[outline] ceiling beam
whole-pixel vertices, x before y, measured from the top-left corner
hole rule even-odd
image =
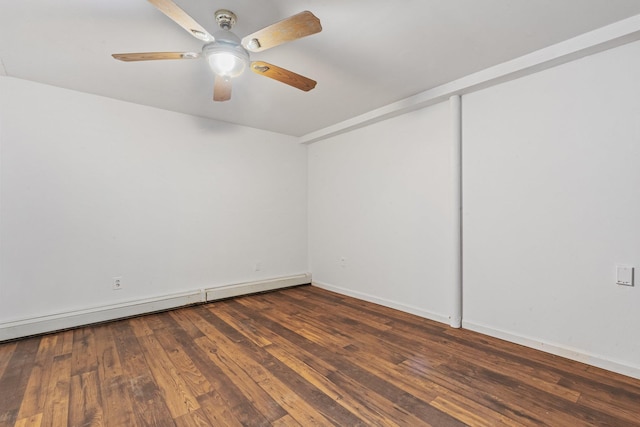
[[[299,138],[300,143],[309,144],[415,110],[447,100],[450,96],[466,94],[531,74],[590,55],[632,42],[640,40],[640,14],[631,17],[517,58],[494,66],[379,108],[316,131],[304,135]]]

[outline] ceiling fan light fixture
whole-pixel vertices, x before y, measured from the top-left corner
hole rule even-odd
[[[249,63],[249,54],[240,43],[240,39],[230,31],[222,30],[215,34],[216,42],[207,44],[203,48],[203,54],[207,59],[209,66],[215,74],[224,77],[232,78],[241,75],[247,67]]]
[[[309,91],[317,85],[315,81],[293,72],[262,61],[250,61],[250,52],[258,52],[320,32],[322,28],[319,19],[309,11],[304,11],[275,23],[244,37],[242,40],[231,31],[238,19],[232,11],[224,9],[216,11],[215,18],[221,30],[212,35],[176,4],[171,0],[148,0],[168,17],[196,38],[205,42],[201,52],[148,52],[113,54],[113,58],[122,61],[177,60],[194,59],[204,57],[215,75],[213,100],[221,102],[230,100],[232,87],[231,79],[240,76],[250,64],[253,72],[286,84],[303,91]]]
[[[233,50],[219,49],[208,54],[207,59],[210,67],[214,73],[220,76],[233,78],[242,74],[247,66],[249,61],[248,55],[243,55]]]

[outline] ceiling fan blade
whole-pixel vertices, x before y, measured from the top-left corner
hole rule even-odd
[[[119,60],[128,62],[133,61],[162,60],[175,59],[196,59],[200,57],[200,54],[195,52],[145,52],[143,53],[132,53],[112,54],[112,57]]]
[[[262,75],[289,85],[296,88],[304,91],[308,91],[316,87],[317,82],[313,80],[285,69],[273,65],[262,61],[253,61],[251,64],[251,69],[254,73]]]
[[[212,42],[216,39],[209,33],[189,15],[171,0],[147,0],[162,12],[196,38],[206,42]]]
[[[291,41],[320,32],[322,29],[319,19],[309,11],[304,11],[262,29],[243,38],[242,45],[248,50],[254,52],[259,52],[274,47],[283,43]]]
[[[231,99],[231,95],[232,85],[231,79],[216,75],[214,85],[214,93],[213,100],[222,102],[223,101],[227,101]]]

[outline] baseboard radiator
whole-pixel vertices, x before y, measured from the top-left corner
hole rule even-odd
[[[135,300],[116,304],[66,312],[8,322],[0,324],[0,342],[34,335],[46,333],[135,316],[233,297],[268,291],[311,283],[311,273],[276,278],[252,282],[240,283],[205,289]]]

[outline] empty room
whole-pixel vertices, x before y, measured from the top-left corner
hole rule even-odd
[[[403,1],[217,0],[31,0],[0,3],[0,426],[640,426],[640,0],[409,0]]]

